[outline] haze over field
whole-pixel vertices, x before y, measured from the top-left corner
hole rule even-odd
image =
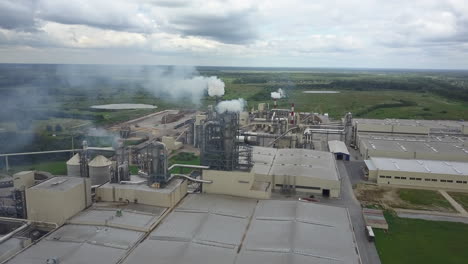
[[[72,0],[68,1],[48,0],[2,0],[0,4],[0,63],[50,63],[196,65],[302,67],[351,67],[468,69],[468,6],[465,0],[426,0],[406,1],[362,0],[314,1],[300,0],[282,1],[260,0],[256,1],[236,0],[131,0]]]

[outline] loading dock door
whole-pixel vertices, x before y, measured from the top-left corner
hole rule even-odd
[[[336,154],[336,159],[339,160],[343,160],[343,154],[339,153]]]

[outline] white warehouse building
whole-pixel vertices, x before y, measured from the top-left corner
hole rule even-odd
[[[382,158],[373,157],[365,161],[369,180],[374,181],[382,185],[395,185],[414,186],[445,189],[468,190],[468,163],[464,162],[453,162],[433,160],[414,160],[404,159]]]

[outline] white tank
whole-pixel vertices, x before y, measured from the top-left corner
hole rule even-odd
[[[91,185],[100,185],[105,183],[109,181],[110,179],[110,175],[112,162],[103,156],[102,155],[98,155],[88,164],[89,168],[89,176],[91,180]]]
[[[80,156],[77,152],[71,159],[66,162],[67,168],[67,175],[69,176],[76,177],[80,177]]]

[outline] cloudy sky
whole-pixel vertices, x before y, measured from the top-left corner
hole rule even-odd
[[[382,68],[449,68],[468,69],[468,0],[242,0],[33,0],[0,0],[0,62],[49,63],[150,64],[297,67],[359,67]]]

